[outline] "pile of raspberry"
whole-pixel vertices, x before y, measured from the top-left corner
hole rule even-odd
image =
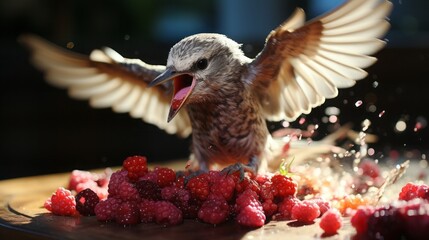
[[[176,225],[182,223],[184,219],[196,219],[202,222],[215,225],[230,221],[234,221],[243,226],[250,227],[262,227],[269,219],[286,220],[295,220],[309,225],[326,212],[319,225],[328,233],[335,233],[341,226],[341,217],[339,212],[331,207],[329,202],[321,198],[302,200],[297,198],[297,183],[290,177],[280,174],[254,175],[247,173],[243,176],[240,172],[232,173],[225,173],[221,171],[210,171],[206,173],[192,174],[180,174],[167,167],[157,167],[148,170],[147,159],[143,156],[132,156],[125,159],[121,169],[111,174],[108,184],[108,194],[104,197],[96,192],[97,188],[73,189],[77,192],[74,203],[71,199],[73,195],[71,191],[60,187],[46,203],[45,207],[53,213],[59,215],[74,215],[78,214],[88,216],[94,215],[100,221],[107,221],[125,225],[131,225],[141,223],[155,223],[163,225]],[[57,204],[59,199],[64,200],[61,204]]]

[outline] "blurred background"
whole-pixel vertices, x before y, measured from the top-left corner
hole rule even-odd
[[[91,109],[87,102],[70,99],[65,91],[50,86],[44,82],[43,75],[29,64],[27,51],[16,40],[21,33],[35,33],[59,45],[87,55],[94,48],[109,46],[126,57],[137,58],[152,64],[165,64],[169,49],[174,43],[191,34],[202,32],[213,32],[222,33],[243,44],[243,50],[252,58],[262,49],[266,35],[286,19],[297,6],[303,8],[310,19],[339,5],[344,0],[234,0],[210,0],[202,1],[180,0],[171,1],[163,0],[129,0],[125,1],[99,0],[88,1],[82,0],[12,0],[0,0],[0,82],[0,179],[84,169],[101,168],[120,165],[127,156],[138,154],[146,155],[152,163],[188,157],[190,139],[182,139],[165,133],[156,127],[130,117],[126,114],[115,114],[109,109]],[[429,77],[429,0],[392,0],[394,8],[390,18],[392,27],[386,37],[387,46],[375,56],[380,60],[367,70],[370,74],[353,88],[340,90],[339,96],[314,109],[312,113],[290,124],[291,127],[306,129],[317,124],[319,128],[313,139],[317,140],[328,134],[333,127],[352,122],[354,130],[360,131],[362,122],[367,119],[372,123],[366,132],[379,136],[378,142],[369,144],[377,158],[396,155],[410,157],[425,158],[429,147],[429,131],[427,125],[429,117],[429,96],[427,84]],[[270,130],[276,130],[282,123],[269,123]]]

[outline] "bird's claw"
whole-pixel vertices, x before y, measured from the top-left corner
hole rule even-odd
[[[255,175],[256,175],[259,165],[259,159],[256,157],[252,157],[247,165],[245,164],[240,163],[236,163],[227,167],[224,168],[221,172],[225,174],[230,175],[234,173],[239,172],[240,180],[243,180],[245,175],[245,172],[249,172]]]

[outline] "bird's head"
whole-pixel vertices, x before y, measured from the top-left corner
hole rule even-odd
[[[231,81],[231,77],[240,73],[241,67],[247,59],[241,49],[239,44],[223,35],[219,34],[197,34],[185,38],[173,46],[170,51],[167,62],[166,70],[151,82],[149,86],[153,86],[169,80],[173,81],[174,90],[168,117],[168,121],[172,120],[182,107],[187,104],[208,101],[216,97],[216,91],[228,85],[226,81]]]

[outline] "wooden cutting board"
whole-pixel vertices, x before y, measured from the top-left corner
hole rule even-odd
[[[95,217],[71,217],[55,216],[43,208],[44,201],[60,186],[67,186],[70,173],[57,174],[20,178],[0,181],[0,239],[76,239],[80,240],[89,239],[201,239],[209,240],[214,239],[314,239],[322,238],[327,239],[351,239],[355,232],[348,218],[344,218],[344,224],[339,233],[333,236],[323,236],[323,232],[318,225],[319,219],[312,225],[300,225],[293,221],[271,221],[261,228],[251,229],[241,226],[232,221],[215,226],[199,222],[195,220],[185,220],[182,225],[165,227],[157,224],[140,224],[132,226],[124,226],[114,223],[106,223],[97,221]]]

